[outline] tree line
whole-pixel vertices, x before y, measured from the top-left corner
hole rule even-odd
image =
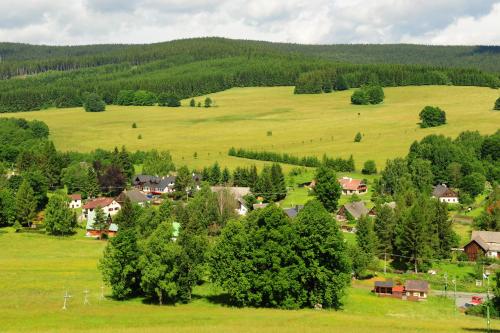
[[[268,151],[255,151],[242,148],[237,148],[231,147],[228,152],[229,156],[237,157],[256,160],[276,162],[308,167],[318,167],[323,164],[325,164],[337,171],[347,172],[351,172],[355,171],[355,164],[352,154],[349,159],[335,158],[331,158],[325,155],[320,159],[315,156],[308,156],[300,157],[284,153],[279,153]]]

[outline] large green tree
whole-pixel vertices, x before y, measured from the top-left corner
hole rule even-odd
[[[28,181],[25,179],[21,184],[17,192],[16,197],[15,203],[16,213],[16,220],[19,224],[24,225],[30,226],[33,220],[36,215],[36,210],[37,204],[35,194]]]
[[[47,232],[54,235],[67,235],[73,233],[77,225],[77,221],[76,214],[69,207],[69,200],[66,195],[62,194],[53,194],[50,198],[46,207],[45,212],[45,227]]]
[[[341,195],[342,189],[337,179],[336,174],[334,170],[328,167],[322,165],[317,169],[316,174],[316,185],[314,189],[314,192],[317,198],[329,212],[333,212],[337,209],[338,205],[338,201]]]

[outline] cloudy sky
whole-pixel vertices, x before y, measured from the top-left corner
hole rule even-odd
[[[14,1],[0,0],[0,41],[22,42],[42,44],[139,43],[157,42],[182,38],[205,36],[220,36],[233,38],[317,44],[322,43],[394,43],[500,45],[500,0],[189,0],[20,0]]]

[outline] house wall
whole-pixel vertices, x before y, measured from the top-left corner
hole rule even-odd
[[[439,198],[440,203],[441,202],[452,203],[459,203],[459,199],[456,197],[443,197]]]
[[[79,208],[83,205],[82,204],[81,200],[73,200],[69,203],[69,207],[72,208]]]

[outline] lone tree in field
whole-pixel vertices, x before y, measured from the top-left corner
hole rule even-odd
[[[190,107],[195,107],[196,106],[196,102],[195,102],[194,98],[190,100]]]
[[[84,96],[84,98],[83,105],[86,112],[100,112],[105,111],[105,107],[106,105],[105,103],[99,95],[95,93],[89,93]]]
[[[51,196],[45,210],[45,221],[46,231],[51,234],[56,235],[67,235],[73,233],[75,228],[77,225],[77,220],[76,215],[69,207],[69,202],[68,198],[64,195],[60,194],[56,194]]]
[[[334,170],[326,166],[322,165],[317,169],[316,178],[316,185],[314,189],[315,194],[317,198],[329,212],[334,212],[337,208],[342,189],[337,179],[336,174]]]
[[[500,96],[496,101],[494,105],[494,110],[500,110]]]
[[[422,128],[434,127],[442,125],[446,123],[446,116],[445,112],[438,107],[427,106],[420,112],[419,116],[421,121],[420,126]]]
[[[362,138],[362,134],[359,132],[355,135],[354,142],[361,142]]]
[[[211,107],[213,102],[211,98],[209,97],[207,97],[204,102],[204,105],[206,108]]]

